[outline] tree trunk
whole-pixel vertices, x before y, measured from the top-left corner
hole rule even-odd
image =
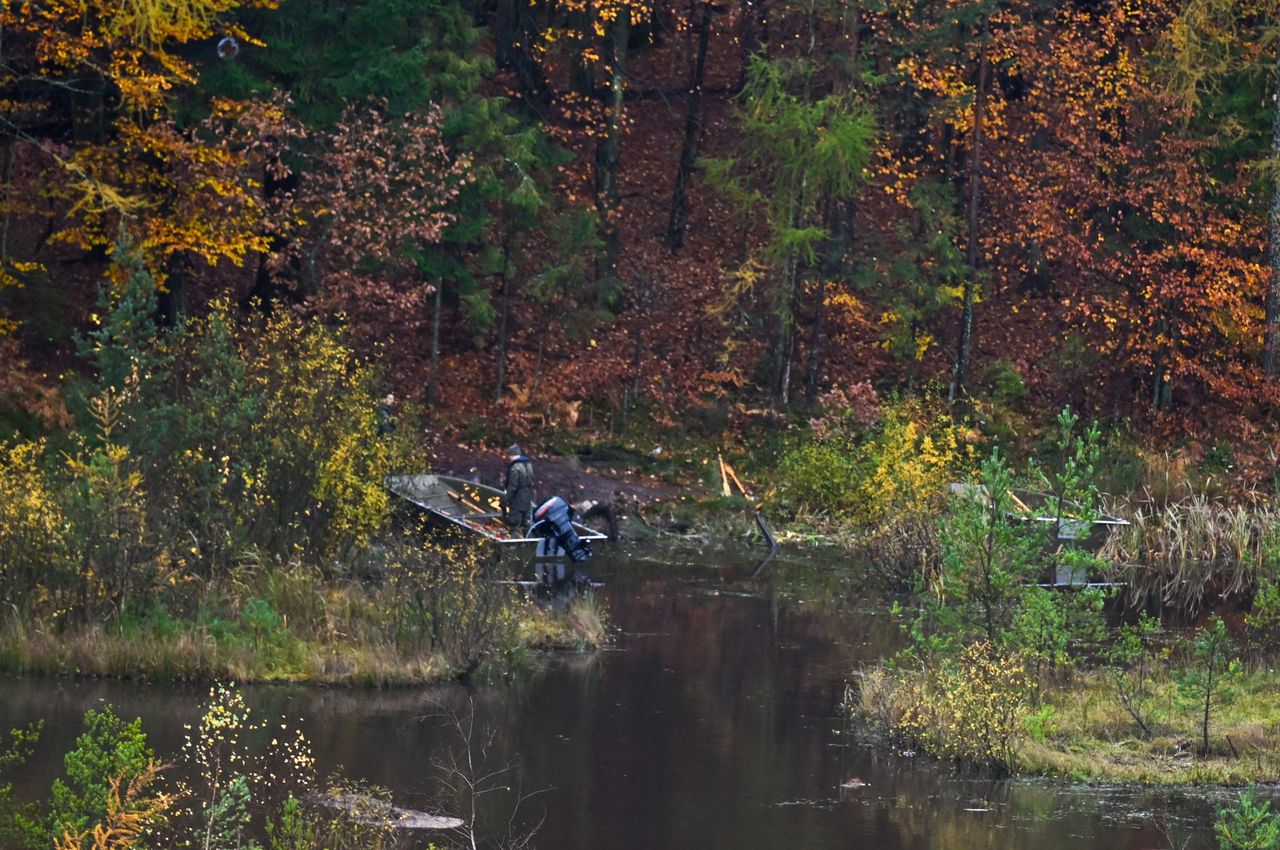
[[[948,402],[953,403],[964,393],[973,333],[973,311],[976,292],[979,257],[979,208],[981,180],[982,137],[988,69],[985,44],[980,53],[974,112],[973,136],[968,167],[969,198],[968,203],[968,230],[967,263],[970,270],[963,287],[963,302],[960,339],[951,383],[948,395]]]
[[[270,258],[288,249],[289,241],[273,229],[268,229],[268,251],[259,255],[253,288],[241,301],[241,308],[246,310],[255,304],[262,309],[269,309],[272,303],[281,293],[276,281],[276,274],[269,265]],[[276,177],[280,154],[273,154],[271,165],[263,168],[261,179],[263,204],[268,210],[273,209],[273,201],[282,194],[294,191],[298,188],[299,174],[290,170],[284,178]],[[303,283],[303,269],[297,268],[299,284]]]
[[[544,112],[549,100],[549,85],[539,66],[530,53],[530,48],[538,36],[531,14],[531,6],[521,0],[497,0],[495,14],[495,62],[501,68],[511,70],[515,75],[528,105],[539,115]]]
[[[620,203],[618,180],[618,166],[622,131],[624,79],[627,44],[630,24],[629,16],[624,10],[611,23],[606,44],[610,75],[605,97],[606,128],[595,149],[596,204],[599,216],[599,235],[603,245],[596,262],[597,307],[614,307],[613,283],[618,277],[619,244],[617,226]]]
[[[505,385],[509,318],[511,294],[511,284],[508,268],[510,252],[509,245],[511,240],[505,239],[503,245],[503,266],[501,276],[501,286],[496,361],[496,374],[494,402],[501,402]]]
[[[778,329],[774,347],[774,358],[775,394],[776,406],[780,409],[788,403],[791,363],[794,346],[794,302],[798,261],[794,258],[789,258],[784,261],[781,285],[776,310]]]
[[[854,215],[854,205],[852,201],[837,201],[827,203],[826,224],[829,235],[825,243],[820,270],[821,278],[816,296],[813,322],[810,329],[809,352],[805,380],[805,398],[807,406],[812,407],[816,402],[818,386],[821,374],[821,344],[827,287],[829,281],[838,280],[844,277],[844,259],[851,240]]]
[[[688,218],[687,181],[696,161],[702,122],[702,92],[709,41],[710,22],[712,11],[711,3],[706,0],[700,4],[700,15],[698,19],[698,47],[688,95],[687,110],[682,149],[676,176],[668,233],[668,243],[673,251],[680,249],[683,245]]]
[[[172,328],[178,326],[188,313],[187,286],[188,273],[190,269],[190,260],[186,253],[179,251],[170,255],[166,262],[166,275],[165,288],[157,293],[157,319],[162,326]]]
[[[827,279],[824,274],[819,282],[816,297],[814,319],[810,330],[809,353],[805,379],[805,399],[807,407],[812,407],[816,402],[818,385],[821,371],[820,350],[825,301],[827,288]]]
[[[1270,241],[1268,254],[1271,276],[1266,299],[1265,310],[1266,329],[1265,333],[1264,374],[1273,377],[1276,373],[1277,348],[1280,344],[1280,180],[1276,180],[1273,184],[1269,215],[1269,231]],[[1272,157],[1280,157],[1280,48],[1278,48],[1274,84],[1273,126],[1272,131]]]
[[[442,308],[442,294],[443,288],[442,281],[436,281],[433,303],[431,343],[428,380],[425,400],[428,407],[432,407],[436,404],[440,353],[440,332]]]
[[[12,174],[15,155],[14,150],[17,140],[9,139],[6,143],[3,169],[3,173],[0,177],[3,181],[3,185],[7,190],[4,202],[3,224],[0,228],[0,271],[7,269],[9,258],[9,235],[14,204]]]

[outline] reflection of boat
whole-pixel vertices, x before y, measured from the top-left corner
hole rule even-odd
[[[386,487],[393,493],[445,522],[468,530],[501,544],[520,543],[543,543],[544,536],[530,537],[524,536],[525,529],[512,528],[503,522],[500,501],[503,492],[496,488],[459,478],[428,473],[388,476],[384,481]],[[582,540],[605,540],[607,535],[574,521],[573,528]]]

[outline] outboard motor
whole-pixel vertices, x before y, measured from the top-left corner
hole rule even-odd
[[[580,539],[572,525],[573,510],[560,496],[552,496],[536,507],[533,514],[534,522],[529,531],[530,536],[542,536],[549,544],[553,543],[566,554],[573,563],[580,563],[586,561],[593,555],[588,542]]]

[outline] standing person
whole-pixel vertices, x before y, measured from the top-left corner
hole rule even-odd
[[[508,525],[524,529],[528,527],[532,511],[533,501],[533,467],[530,459],[523,454],[519,445],[513,444],[507,448],[506,455],[508,459],[502,501],[504,520]]]
[[[376,408],[378,420],[378,435],[388,435],[396,429],[395,412],[396,398],[394,394],[388,393]]]

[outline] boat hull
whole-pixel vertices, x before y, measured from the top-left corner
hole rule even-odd
[[[503,492],[496,488],[465,479],[431,473],[389,475],[383,481],[389,491],[446,523],[466,530],[499,544],[541,543],[542,537],[526,537],[526,530],[509,526],[503,521],[500,502]],[[574,528],[580,538],[586,540],[607,540],[605,534],[574,521]]]

